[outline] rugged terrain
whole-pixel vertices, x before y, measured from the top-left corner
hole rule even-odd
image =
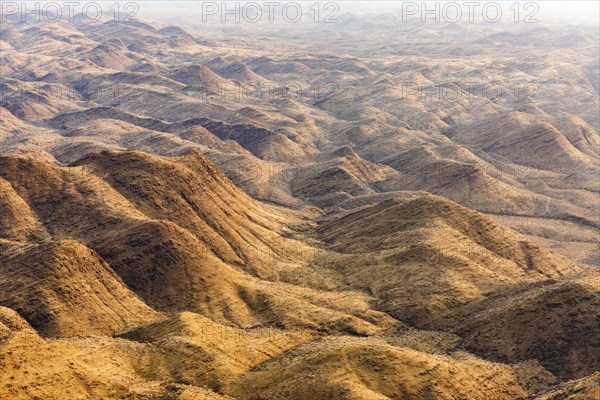
[[[3,309],[2,392],[10,398],[160,397],[175,398],[313,398],[454,398],[520,398],[596,371],[600,357],[597,332],[599,299],[598,273],[542,248],[482,214],[432,194],[412,193],[342,216],[324,218],[310,210],[293,211],[255,201],[241,191],[207,159],[195,150],[173,159],[139,152],[109,150],[88,155],[65,167],[15,156],[1,156],[2,214],[11,220],[2,231],[0,283]],[[545,379],[532,390],[529,379]]]
[[[420,399],[595,399],[600,397],[600,247],[599,62],[597,29],[585,25],[509,26],[396,24],[392,16],[346,15],[338,25],[295,25],[289,29],[203,26],[182,17],[186,29],[146,19],[23,23],[14,18],[2,19],[0,38],[0,399],[346,399],[351,400]],[[502,89],[503,96],[490,96],[490,84]]]

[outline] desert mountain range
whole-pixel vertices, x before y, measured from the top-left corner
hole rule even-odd
[[[600,191],[599,32],[583,25],[520,28],[512,33],[504,26],[414,26],[366,15],[324,28],[277,31],[186,29],[150,20],[23,23],[8,17],[0,27],[0,399],[215,399],[246,400],[597,399],[600,394]]]

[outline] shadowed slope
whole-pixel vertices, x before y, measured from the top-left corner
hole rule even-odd
[[[125,286],[123,282],[95,252],[76,242],[66,240],[56,243],[48,243],[40,245],[26,245],[5,241],[0,242],[0,303],[16,310],[27,319],[32,326],[45,336],[62,337],[97,334],[110,334],[159,319],[161,315],[150,308]]]
[[[485,362],[463,354],[452,357],[429,354],[402,347],[392,346],[384,340],[371,338],[360,339],[343,337],[320,340],[296,348],[259,366],[242,377],[234,393],[244,399],[259,399],[294,400],[309,399],[396,400],[447,399],[465,398],[474,399],[517,399],[526,397],[526,392],[519,386],[513,371],[505,366]]]
[[[478,354],[484,354],[489,358],[504,362],[514,362],[537,358],[545,368],[563,379],[581,378],[600,369],[600,336],[597,330],[600,319],[600,274],[596,271],[582,276],[556,282],[551,282],[517,293],[508,293],[502,296],[493,296],[460,311],[455,323],[455,331],[463,337],[466,348]]]
[[[192,153],[180,158],[165,158],[134,152],[106,152],[83,159],[78,166],[63,168],[14,157],[0,157],[1,174],[42,223],[52,240],[74,239],[96,251],[119,275],[127,286],[151,306],[162,311],[194,310],[223,323],[247,326],[261,324],[370,334],[393,327],[396,322],[385,314],[371,310],[364,295],[356,292],[326,292],[278,282],[280,271],[290,279],[298,275],[297,283],[304,283],[299,266],[316,251],[299,241],[288,237],[296,234],[286,225],[300,220],[292,214],[284,218],[277,209],[255,202],[238,189],[219,171],[201,155]]]
[[[435,327],[444,314],[452,309],[500,289],[504,286],[559,277],[582,269],[566,259],[525,240],[513,231],[498,225],[483,215],[436,196],[426,195],[411,199],[387,201],[322,225],[319,231],[322,239],[334,250],[347,255],[335,260],[322,260],[332,262],[351,286],[363,288],[380,300],[379,307],[404,320],[420,326]]]

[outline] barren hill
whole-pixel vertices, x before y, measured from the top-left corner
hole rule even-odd
[[[551,118],[535,116],[520,112],[513,112],[495,119],[477,124],[475,126],[461,127],[460,131],[447,133],[453,140],[476,147],[485,151],[505,157],[519,164],[528,165],[548,170],[567,170],[571,171],[583,168],[592,168],[598,164],[600,137],[597,132],[581,119],[571,118]],[[501,129],[502,134],[498,135],[497,129]],[[561,127],[566,133],[560,132]]]
[[[417,17],[404,23],[401,7],[345,3],[335,16],[328,13],[337,4],[314,4],[295,24],[286,19],[265,23],[231,22],[233,15],[199,15],[200,8],[177,2],[148,2],[143,5],[113,4],[95,23],[77,12],[72,21],[25,18],[7,8],[0,29],[0,399],[210,400],[598,399],[600,218],[599,49],[598,27],[579,23],[425,23]]]
[[[547,370],[563,378],[582,378],[600,369],[599,361],[600,341],[596,328],[600,317],[600,294],[599,287],[600,277],[597,271],[583,276],[563,281],[547,283],[520,293],[512,293],[501,296],[493,296],[475,307],[464,311],[459,323],[455,323],[456,328],[465,339],[465,346],[472,351],[484,353],[495,359],[512,362],[530,359],[538,359]]]
[[[517,382],[514,372],[504,366],[485,362],[463,354],[452,357],[428,354],[410,349],[391,345],[384,340],[368,338],[332,338],[303,345],[254,369],[243,376],[239,385],[244,389],[233,392],[244,399],[304,399],[309,398],[366,399],[422,399],[427,398],[452,399],[457,397],[511,399],[525,398],[526,394]]]
[[[600,373],[597,372],[587,377],[577,380],[570,381],[560,386],[557,389],[549,391],[537,397],[536,400],[557,400],[561,399],[578,400],[584,400],[597,398],[600,393]]]
[[[276,208],[257,203],[238,189],[211,163],[198,153],[171,159],[132,152],[105,152],[87,157],[74,166],[63,168],[14,157],[1,157],[2,174],[29,209],[43,224],[48,235],[54,240],[72,239],[84,244],[98,253],[117,273],[129,288],[151,306],[159,310],[195,310],[220,322],[244,325],[262,324],[370,333],[394,326],[393,319],[382,313],[371,310],[359,292],[331,293],[271,281],[279,281],[282,274],[287,280],[305,282],[299,267],[317,251],[295,238],[288,225],[294,221],[302,225],[300,216],[285,216]],[[336,298],[346,298],[346,304],[336,305]]]
[[[560,379],[583,376],[596,370],[593,354],[594,338],[558,345],[564,336],[547,333],[548,346],[527,346],[517,353],[507,353],[514,330],[499,326],[493,330],[503,338],[499,347],[493,339],[481,340],[490,314],[494,323],[515,317],[502,314],[512,300],[510,288],[519,288],[523,303],[534,297],[539,309],[556,302],[553,297],[583,268],[530,242],[479,213],[437,196],[411,193],[341,216],[323,216],[316,233],[309,213],[288,210],[258,202],[241,191],[216,166],[195,150],[179,157],[163,157],[132,151],[108,151],[90,154],[66,168],[13,156],[0,157],[3,184],[2,211],[9,218],[2,231],[3,305],[14,309],[44,336],[59,337],[119,334],[120,338],[50,343],[38,338],[24,348],[18,334],[2,347],[11,366],[16,347],[26,360],[32,360],[30,352],[44,350],[56,366],[65,364],[91,346],[104,353],[84,368],[121,363],[115,378],[79,370],[85,381],[103,381],[90,392],[73,385],[68,377],[31,387],[32,393],[65,384],[75,393],[97,393],[115,399],[118,379],[153,380],[144,390],[176,396],[204,387],[234,398],[302,398],[305,394],[277,371],[282,363],[301,377],[316,395],[344,398],[420,398],[429,394],[444,398],[458,395],[481,397],[486,390],[508,398],[522,398],[528,394],[517,369],[489,361],[519,362],[533,357]],[[470,350],[488,361],[466,354],[439,353],[426,334],[398,335],[408,324],[456,333],[465,339],[455,350]],[[566,321],[572,329],[564,335],[585,335],[595,324],[556,313],[557,324]],[[584,293],[574,292],[575,297],[564,304],[581,304],[582,310],[594,309],[594,302]],[[535,332],[539,322],[534,318],[517,319],[520,332]],[[160,367],[141,366],[131,355],[157,361]],[[549,279],[556,281],[556,288],[536,295]],[[460,324],[465,315],[475,315],[476,324]],[[471,386],[451,383],[457,374]],[[200,354],[203,364],[185,361]],[[310,372],[318,364],[330,365],[324,370]],[[575,356],[577,360],[569,369],[563,365]],[[345,151],[342,160],[356,159]],[[587,288],[593,288],[593,278],[587,278]],[[18,374],[17,381],[28,382],[28,378]],[[118,360],[105,365],[105,356]],[[536,340],[533,334],[518,341]],[[37,376],[48,376],[35,368]]]
[[[379,306],[398,318],[420,326],[435,327],[448,311],[483,297],[508,285],[561,277],[582,270],[570,261],[521,238],[518,234],[497,224],[483,216],[440,197],[426,195],[414,199],[389,200],[324,224],[320,227],[320,237],[334,250],[345,254],[340,259],[326,261],[334,264],[352,287],[363,288],[380,300]]]
[[[0,303],[17,311],[40,333],[49,337],[66,337],[83,335],[102,334],[107,335],[158,319],[162,316],[146,305],[133,293],[124,284],[111,268],[95,252],[76,242],[66,240],[56,243],[29,245],[5,241],[0,244],[2,255],[0,261]]]

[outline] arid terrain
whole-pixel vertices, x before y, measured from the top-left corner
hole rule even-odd
[[[399,24],[398,15],[351,8],[336,23],[204,24],[173,5],[172,14],[139,12],[135,19],[22,21],[16,11],[2,17],[0,36],[0,399],[309,400],[600,399],[600,40],[598,26],[579,24],[424,24],[417,20]]]

